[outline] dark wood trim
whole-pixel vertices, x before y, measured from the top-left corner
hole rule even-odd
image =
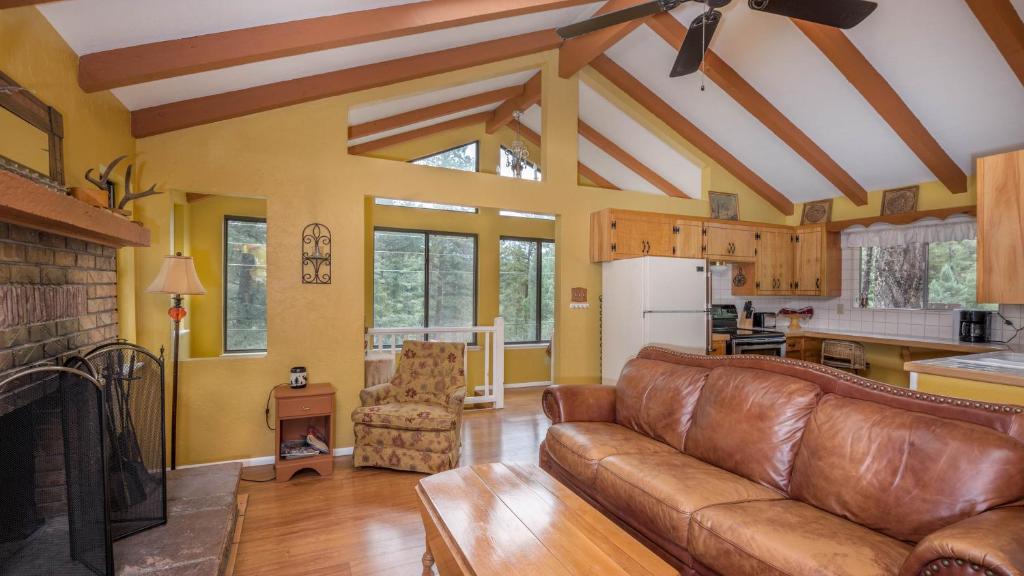
[[[538,72],[522,85],[519,94],[508,99],[496,108],[487,123],[485,129],[488,134],[492,134],[513,120],[515,112],[522,112],[534,105],[540,103],[542,95],[542,72]]]
[[[578,120],[578,133],[610,156],[647,181],[668,196],[684,199],[691,199],[693,198],[648,167],[639,160],[617,145],[608,138],[581,120]]]
[[[362,155],[372,151],[431,135],[437,133],[476,124],[483,124],[490,116],[492,112],[487,111],[446,121],[401,133],[351,146],[347,149],[350,155]]]
[[[977,216],[977,206],[967,206],[918,211],[900,214],[869,217],[829,222],[826,227],[829,232],[839,232],[855,225],[869,226],[879,222],[897,225],[911,223],[928,217],[943,219],[953,215],[962,214]]]
[[[325,98],[421,78],[545,51],[557,47],[562,41],[552,29],[535,32],[351,68],[175,102],[138,110],[132,112],[132,134],[139,138],[238,117]]]
[[[49,163],[49,174],[42,174],[27,167],[23,167],[50,179],[61,185],[65,184],[63,145],[63,118],[59,111],[45,103],[4,73],[0,72],[0,88],[6,88],[13,91],[0,91],[0,106],[46,134],[48,141]],[[17,163],[13,158],[8,160]]]
[[[93,92],[261,61],[376,41],[585,4],[593,0],[433,0],[371,9],[207,34],[185,38],[143,44],[84,55],[79,60],[78,82],[83,91]]]
[[[1024,86],[1024,22],[1009,0],[965,0],[967,4],[1020,81]]]
[[[591,66],[620,90],[664,123],[683,139],[691,144],[712,160],[717,163],[783,214],[791,216],[794,212],[794,206],[792,202],[701,130],[624,69],[606,56],[600,55],[592,62]]]
[[[706,54],[705,72],[709,78],[823,176],[856,205],[861,206],[867,203],[868,193],[859,183],[765,97],[751,85],[734,69],[710,49]],[[648,26],[674,49],[679,50],[688,29],[670,14],[660,14],[648,20]]]
[[[901,138],[931,172],[954,194],[967,192],[967,176],[946,152],[887,81],[853,43],[842,30],[801,20],[791,20],[831,62]]]

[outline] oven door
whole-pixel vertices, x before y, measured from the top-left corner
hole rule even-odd
[[[785,340],[752,338],[748,339],[747,338],[730,340],[730,354],[752,354],[785,357],[786,347]]]

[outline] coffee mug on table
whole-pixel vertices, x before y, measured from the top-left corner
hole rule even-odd
[[[307,384],[307,372],[305,367],[300,366],[291,368],[290,373],[290,381],[289,383],[291,388],[304,388]]]

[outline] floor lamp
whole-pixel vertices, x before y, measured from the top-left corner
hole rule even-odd
[[[168,315],[173,321],[174,328],[171,425],[171,451],[170,466],[172,470],[176,468],[176,425],[178,394],[178,370],[180,323],[187,313],[182,304],[183,295],[202,295],[207,293],[199,280],[192,257],[182,256],[179,251],[176,255],[164,257],[162,266],[157,276],[148,288],[146,292],[155,293],[171,294],[173,305],[168,311]]]

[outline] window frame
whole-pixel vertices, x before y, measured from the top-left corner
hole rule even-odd
[[[473,173],[480,173],[480,140],[477,139],[442,150],[424,155],[419,157],[408,160],[407,163],[428,167],[452,170],[459,172],[470,172],[442,166],[432,166],[416,164],[419,161],[429,158],[447,153],[457,149],[463,148],[472,145],[475,150],[475,164]]]
[[[374,231],[375,238],[377,232],[388,232],[424,235],[424,324],[423,329],[430,330],[429,321],[430,311],[429,307],[430,295],[430,236],[444,236],[467,237],[473,239],[473,311],[472,326],[478,326],[479,280],[479,236],[475,233],[451,232],[441,230],[375,226]],[[474,331],[470,340],[466,342],[467,346],[477,346],[477,335]],[[376,303],[376,283],[374,280],[372,291],[372,301]],[[373,317],[373,323],[376,328],[376,312],[374,304]],[[374,255],[376,252],[376,240],[374,240]],[[428,340],[429,332],[423,337]],[[434,326],[434,328],[445,328],[440,326]]]
[[[933,311],[952,311],[964,309],[974,309],[969,305],[945,303],[933,303],[930,297],[931,268],[930,263],[930,247],[933,242],[922,242],[924,258],[923,264],[924,274],[922,282],[921,307],[907,308],[881,307],[873,306],[857,307],[863,310],[882,310]],[[858,286],[865,273],[863,262],[863,251],[867,249],[880,249],[877,247],[861,247],[857,258]],[[987,303],[975,302],[975,307],[984,305]],[[968,241],[967,238],[958,242]]]
[[[537,245],[538,264],[536,276],[537,288],[536,313],[536,331],[537,339],[527,340],[505,341],[505,345],[527,345],[550,344],[551,340],[540,339],[543,321],[542,316],[543,304],[541,292],[543,273],[543,260],[541,248],[543,243],[548,243],[557,248],[555,240],[546,238],[529,237],[502,235],[499,239],[499,276],[498,291],[499,311],[501,302],[500,251],[501,242],[506,240],[533,243]]]
[[[257,222],[266,225],[268,220],[264,217],[236,216],[224,214],[222,246],[223,251],[222,256],[222,347],[223,355],[255,354],[266,353],[268,348],[236,349],[229,349],[228,344],[228,271],[229,264],[228,235],[229,222]]]

